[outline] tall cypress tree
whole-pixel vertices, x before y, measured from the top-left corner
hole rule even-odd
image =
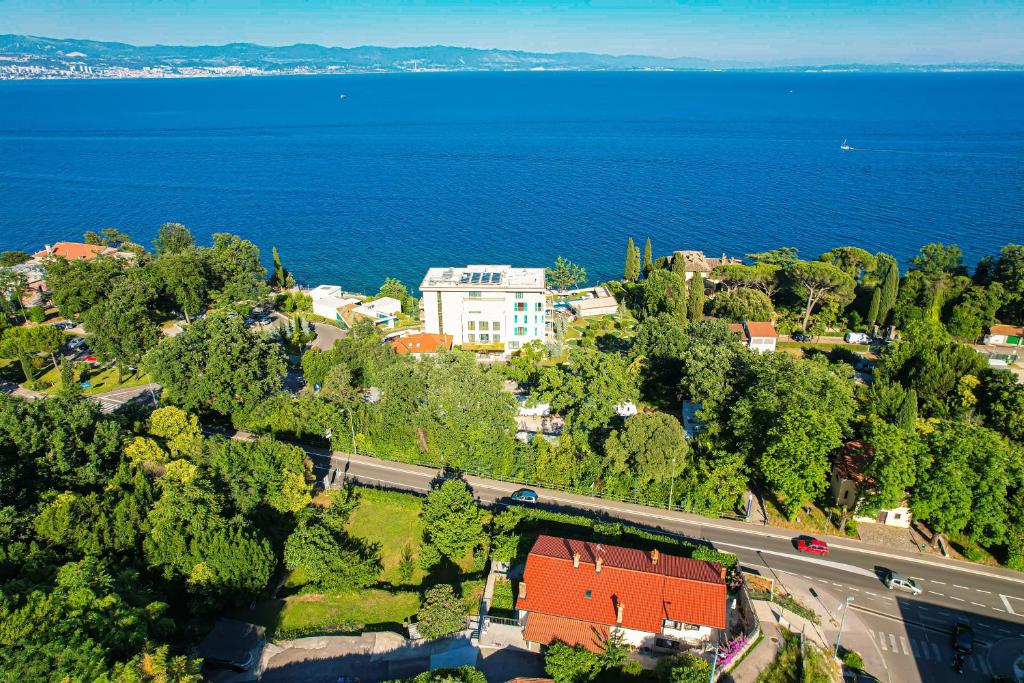
[[[705,299],[704,282],[701,273],[697,272],[688,284],[689,289],[688,304],[688,316],[690,321],[698,321],[702,319]]]
[[[875,325],[879,318],[881,291],[877,285],[873,290],[868,311],[867,322],[869,328]]]
[[[902,429],[909,432],[915,430],[918,411],[916,390],[910,389],[906,394],[897,416],[897,425]]]
[[[881,288],[878,317],[878,324],[885,325],[897,300],[899,284],[899,266],[895,259],[887,254],[883,255],[879,254],[879,261],[885,260],[886,268]]]
[[[635,246],[631,236],[628,240],[627,249],[624,272],[624,280],[631,282],[636,282],[639,278],[640,270],[639,251]]]
[[[650,237],[646,239],[643,256],[643,273],[646,277],[653,270],[652,247]]]
[[[670,270],[674,273],[685,279],[685,260],[681,257],[679,252],[673,253]]]

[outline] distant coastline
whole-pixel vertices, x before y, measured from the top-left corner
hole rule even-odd
[[[639,71],[643,72],[716,71],[779,73],[944,73],[1024,71],[1024,65],[1003,63],[889,64],[841,64],[787,65],[677,57],[672,58],[637,55],[614,55],[578,52],[546,53],[444,46],[396,47],[365,46],[346,48],[304,44],[277,47],[240,43],[217,46],[137,46],[123,43],[53,38],[9,34],[0,36],[0,80],[49,80],[240,77],[298,75],[339,75],[396,73],[573,71],[577,72]]]

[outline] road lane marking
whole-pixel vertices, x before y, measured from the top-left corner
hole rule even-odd
[[[954,587],[962,589],[969,589],[969,587],[967,586],[955,584],[954,585],[953,583]]]
[[[1006,610],[997,607],[993,607],[992,609],[999,612],[1004,613],[1006,613]]]
[[[890,633],[889,635],[888,633],[890,640],[893,653],[894,652],[898,653],[898,650],[895,635]]]
[[[908,648],[908,644],[906,640],[903,636],[900,636],[900,642],[902,649],[904,655],[910,655],[911,653]]]
[[[982,603],[974,602],[972,600],[971,604],[977,606],[985,607],[986,606]]]
[[[946,585],[946,583],[942,581],[935,580],[931,580],[932,583],[943,585]]]
[[[956,596],[950,596],[950,599],[955,600],[962,602],[965,602],[965,600]]]
[[[880,631],[879,632],[879,642],[880,646],[883,651],[889,651],[886,645],[885,636],[886,634]]]
[[[1009,596],[1001,594],[999,595],[1008,613],[1016,616],[1020,616],[1014,610],[1011,605],[1009,601]]]
[[[933,592],[934,595],[938,595],[939,596],[944,597],[946,596],[942,593],[938,592]]]
[[[795,560],[835,569],[873,578],[877,580],[877,576],[873,571],[833,561],[802,556],[791,553],[768,550],[735,544],[711,541],[715,547],[728,547],[751,551],[759,554],[783,557],[790,560]],[[840,587],[841,584],[834,584]]]
[[[986,594],[991,594],[991,591],[980,589],[975,589],[976,592],[978,592]]]

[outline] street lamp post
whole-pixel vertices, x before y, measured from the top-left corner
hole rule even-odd
[[[715,675],[717,667],[717,661],[719,649],[719,645],[716,644],[713,657],[711,671],[709,679],[709,683],[714,683],[715,679]]]
[[[854,601],[854,596],[848,595],[845,599],[845,603],[843,606],[843,615],[841,620],[834,647],[834,657],[838,657],[838,650],[841,636],[845,623],[846,616],[849,608],[850,603]]]
[[[672,508],[674,492],[674,488],[675,468],[676,459],[674,456],[672,459],[672,476],[670,480],[670,495],[668,507],[670,511]]]

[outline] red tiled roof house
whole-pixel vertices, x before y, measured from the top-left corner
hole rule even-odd
[[[623,642],[634,647],[670,647],[679,642],[695,643],[712,638],[715,629],[726,628],[726,589],[725,570],[718,564],[659,553],[542,535],[536,541],[528,556],[517,604],[525,639],[533,650],[556,641],[583,646],[592,651],[600,651],[602,643],[614,632],[622,634]]]

